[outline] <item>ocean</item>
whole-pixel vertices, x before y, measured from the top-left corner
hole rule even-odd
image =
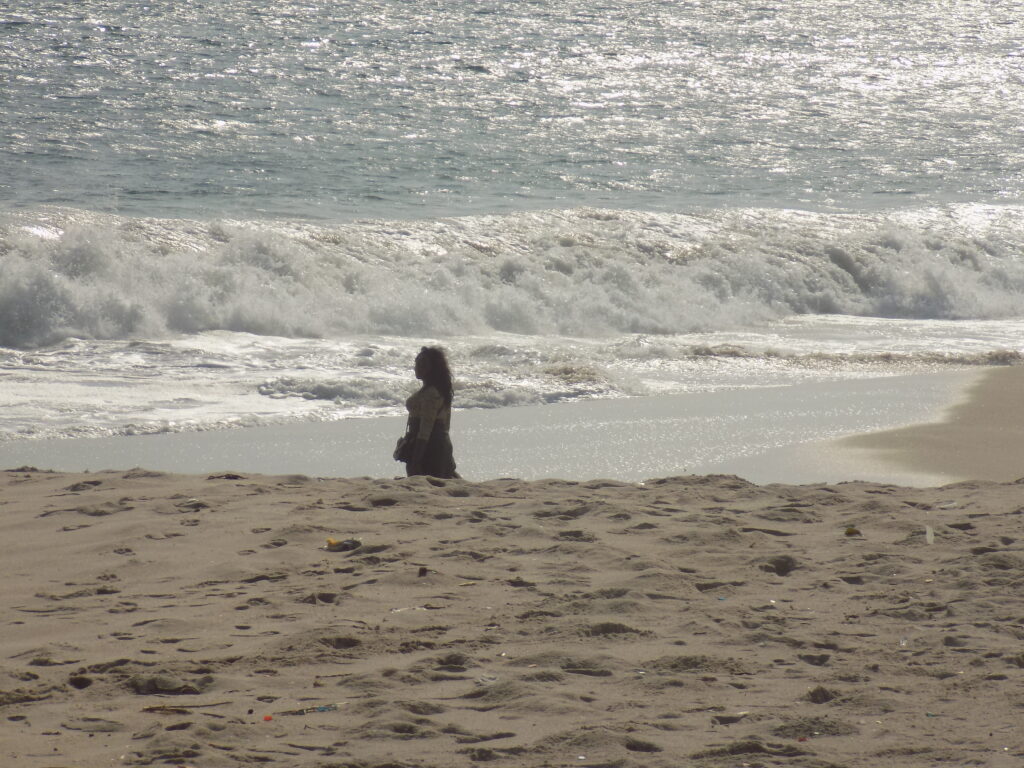
[[[43,3],[8,0],[0,15],[0,441],[179,432],[397,415],[413,387],[412,360],[421,344],[446,347],[458,380],[458,408],[489,408],[720,391],[1017,364],[1024,360],[1024,10],[1019,2],[631,1],[275,2],[208,0],[147,5],[84,0]]]

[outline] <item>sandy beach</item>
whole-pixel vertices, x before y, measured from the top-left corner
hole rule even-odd
[[[1018,766],[1024,758],[1024,709],[1022,484],[975,480],[924,488],[869,482],[757,485],[732,475],[690,475],[637,482],[585,480],[322,478],[223,471],[185,475],[140,469],[74,473],[22,467],[0,473],[0,555],[5,581],[0,638],[0,755],[5,765],[45,768],[119,765],[332,767],[555,766],[675,767],[951,765]],[[965,436],[957,444],[965,467],[984,466],[989,448],[1021,455],[1014,392],[1019,370],[987,372],[937,424],[872,435],[875,461],[908,461],[939,477],[949,469],[912,438],[926,429]],[[1001,443],[967,435],[1000,423]]]
[[[0,14],[0,646],[0,768],[1024,768],[1024,88],[1020,2],[518,2],[39,2],[6,0]],[[449,427],[457,478],[406,477],[395,442],[421,430],[445,461],[421,465],[452,476],[441,427]]]
[[[642,483],[493,480],[481,484],[420,478],[323,480],[299,476],[175,476],[139,470],[71,475],[21,469],[2,473],[4,570],[1,688],[4,764],[43,768],[111,765],[272,766],[838,766],[1018,765],[1024,756],[1022,620],[1021,485],[968,482],[929,490],[856,483],[833,486],[756,486],[731,476],[683,477]]]

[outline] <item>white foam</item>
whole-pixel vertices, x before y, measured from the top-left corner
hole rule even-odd
[[[412,222],[371,221],[333,227],[281,223],[172,221],[118,217],[66,210],[9,215],[0,230],[0,304],[1,438],[162,432],[400,413],[412,386],[411,361],[422,343],[440,343],[449,350],[458,379],[457,407],[492,408],[660,393],[704,392],[991,364],[1017,364],[1024,360],[1024,227],[1020,209],[978,207],[850,216],[751,210],[682,215],[580,209]]]
[[[137,219],[72,212],[14,215],[0,233],[0,344],[27,349],[70,337],[124,339],[224,330],[272,336],[340,338],[353,334],[447,337],[493,333],[598,337],[624,333],[677,334],[744,328],[795,315],[845,314],[866,317],[930,319],[999,319],[1024,315],[1024,230],[1020,209],[976,206],[886,215],[832,215],[772,210],[744,210],[685,215],[582,209],[409,222],[372,221],[340,226]]]

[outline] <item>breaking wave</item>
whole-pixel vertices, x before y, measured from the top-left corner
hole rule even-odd
[[[31,349],[69,338],[132,339],[224,329],[268,336],[336,338],[351,334],[441,338],[495,333],[597,337],[614,334],[677,334],[744,328],[798,314],[920,319],[998,319],[1024,316],[1024,210],[1015,207],[959,206],[941,209],[850,215],[759,209],[673,214],[587,209],[415,221],[365,221],[339,226],[270,222],[161,220],[112,216],[65,209],[6,214],[0,224],[0,346]]]

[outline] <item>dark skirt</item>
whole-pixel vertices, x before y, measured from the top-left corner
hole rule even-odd
[[[442,478],[457,478],[456,465],[453,455],[453,447],[446,426],[442,423],[436,422],[427,443],[419,472],[414,474],[427,475]],[[410,434],[415,435],[419,424],[410,423]],[[407,463],[407,474],[411,477],[414,473],[410,471]],[[411,419],[410,422],[418,422],[418,419]]]

